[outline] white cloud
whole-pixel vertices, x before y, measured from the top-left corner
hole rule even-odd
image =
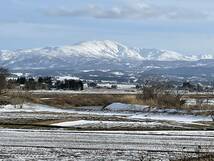
[[[172,7],[166,6],[160,6],[152,4],[145,3],[143,0],[134,0],[132,1],[128,1],[128,3],[124,3],[121,5],[114,6],[110,7],[93,4],[88,5],[88,6],[77,9],[62,8],[54,9],[46,11],[46,14],[52,16],[61,16],[82,17],[90,17],[100,19],[173,19],[171,20],[178,19],[182,19],[186,20],[195,19],[203,19],[208,17],[209,16],[205,13],[199,10],[195,10],[183,7],[183,8],[179,7],[179,8],[171,6]]]

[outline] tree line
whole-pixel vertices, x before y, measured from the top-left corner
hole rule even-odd
[[[50,90],[54,89],[59,90],[83,90],[83,82],[80,80],[67,79],[63,80],[57,80],[56,78],[52,77],[36,77],[38,78],[31,77],[27,77],[23,76],[16,78],[8,77],[11,75],[8,69],[7,69],[0,67],[0,94],[3,94],[6,90],[7,89],[14,89],[33,90],[38,90],[42,89],[46,90]]]
[[[50,90],[54,89],[59,90],[83,90],[83,82],[80,80],[67,79],[63,80],[58,80],[53,77],[40,77],[36,78],[30,77],[25,77],[21,76],[23,77],[18,77],[18,78],[14,80],[15,79],[10,79],[8,80],[8,84],[15,84],[16,87],[19,87],[25,90],[38,90],[42,89],[46,90]]]

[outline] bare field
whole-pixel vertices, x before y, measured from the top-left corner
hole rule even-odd
[[[179,131],[169,132],[171,131],[163,132],[134,132],[120,131],[116,132],[94,131],[89,132],[85,131],[80,132],[78,131],[54,130],[41,130],[19,129],[21,130],[13,129],[0,129],[1,136],[0,137],[0,159],[11,160],[60,160],[67,161],[65,160],[83,161],[87,160],[92,161],[111,160],[140,161],[144,158],[150,159],[153,161],[160,161],[158,160],[167,161],[182,158],[183,156],[188,157],[197,156],[198,150],[203,153],[207,152],[212,153],[214,152],[214,132],[200,132],[196,131],[188,132],[188,131],[180,133]],[[202,148],[198,149],[199,145]]]

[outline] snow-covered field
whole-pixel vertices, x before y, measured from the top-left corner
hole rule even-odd
[[[139,161],[143,158],[147,158],[153,161],[167,161],[185,156],[191,157],[196,156],[198,152],[206,152],[214,153],[214,131],[158,131],[165,129],[171,130],[198,129],[211,128],[212,120],[210,116],[201,116],[191,115],[182,110],[151,108],[144,106],[116,103],[108,106],[104,108],[100,107],[85,107],[69,109],[64,109],[43,105],[42,104],[24,104],[21,109],[19,106],[8,105],[0,107],[0,160],[45,160],[49,161],[57,160],[68,161],[66,160],[79,161],[107,161],[111,160],[132,161]],[[82,131],[75,131],[80,128]],[[7,129],[9,127],[16,129]],[[147,129],[154,131],[146,131]],[[29,129],[22,128],[28,127]]]
[[[137,131],[133,132],[127,131],[69,131],[63,129],[57,130],[43,130],[21,129],[0,129],[0,160],[45,160],[50,161],[57,160],[66,161],[70,160],[75,161],[107,161],[111,160],[132,161],[139,161],[143,158],[152,160],[153,161],[167,161],[184,157],[190,157],[197,156],[198,152],[214,153],[214,132],[212,131],[203,132],[195,131],[167,131],[163,132],[157,131],[149,132],[151,131]]]
[[[210,128],[210,125],[213,121],[211,116],[206,116],[190,114],[183,110],[151,108],[147,106],[139,105],[124,104],[120,103],[114,103],[104,108],[100,107],[87,107],[68,109],[62,109],[54,107],[44,105],[36,104],[24,104],[21,109],[19,106],[7,105],[0,108],[0,119],[8,119],[4,117],[6,116],[12,118],[15,116],[20,119],[20,117],[37,118],[44,120],[46,120],[41,118],[43,114],[49,121],[50,119],[49,115],[53,115],[53,119],[57,117],[62,119],[56,119],[52,125],[52,126],[56,126],[76,128],[86,128],[107,129],[116,128],[120,129],[127,128],[125,129],[132,128],[136,129],[138,128],[142,129],[146,128],[155,129],[161,128],[159,129],[181,128],[188,129],[196,125],[200,127],[204,126]]]
[[[146,120],[144,119],[153,120],[165,120],[170,121],[185,122],[189,123],[191,122],[208,121],[212,121],[212,118],[209,116],[192,115],[185,113],[185,111],[173,109],[166,109],[150,108],[149,106],[139,105],[126,104],[118,103],[114,103],[102,109],[101,107],[90,107],[78,108],[81,110],[73,109],[62,109],[45,105],[37,104],[24,104],[20,109],[20,106],[8,105],[3,106],[0,108],[0,112],[41,112],[60,113],[64,113],[83,114],[96,115],[107,116],[105,115],[112,116],[123,116],[132,119]]]

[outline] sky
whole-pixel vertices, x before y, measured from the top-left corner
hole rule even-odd
[[[0,49],[6,49],[11,50],[23,48],[31,48],[51,46],[58,46],[69,45],[83,41],[100,40],[112,40],[117,41],[131,47],[152,48],[172,50],[188,54],[214,54],[214,0],[123,0],[36,0],[0,0]]]

